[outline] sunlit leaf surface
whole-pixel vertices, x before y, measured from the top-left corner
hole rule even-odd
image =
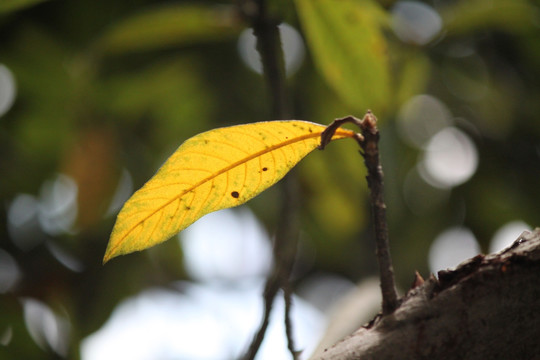
[[[376,2],[368,0],[357,1],[353,0],[295,0],[302,25],[305,34],[316,65],[327,82],[346,104],[361,111],[370,108],[380,115],[388,105],[390,86],[390,77],[388,61],[387,46],[381,28],[388,21],[385,13]]]
[[[204,215],[217,210],[236,206],[244,203],[278,181],[305,156],[319,145],[321,133],[326,126],[308,122],[292,120],[263,122],[216,129],[195,136],[183,143],[150,180],[126,202],[117,219],[104,258],[104,263],[116,256],[148,248],[164,241],[188,226]],[[339,129],[333,139],[352,137],[354,133],[350,131]]]

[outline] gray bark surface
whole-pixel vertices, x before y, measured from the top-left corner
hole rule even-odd
[[[345,339],[326,350],[316,360],[385,359],[540,359],[540,227],[531,232],[525,232],[508,248],[497,254],[479,255],[459,265],[455,270],[438,272],[438,279],[432,276],[421,285],[411,290],[405,295],[399,308],[392,314],[375,319],[370,325],[361,328]]]

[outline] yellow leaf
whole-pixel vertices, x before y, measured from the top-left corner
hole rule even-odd
[[[183,143],[150,180],[125,203],[117,218],[104,258],[104,263],[117,256],[148,248],[166,240],[191,224],[204,215],[214,211],[239,205],[244,203],[277,182],[304,157],[319,145],[321,132],[327,127],[321,125],[303,121],[292,120],[290,121],[270,121],[215,129],[195,136]],[[338,129],[332,140],[354,136],[353,131]]]

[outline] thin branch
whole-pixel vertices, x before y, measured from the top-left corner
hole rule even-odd
[[[273,307],[273,303],[276,295],[280,287],[280,281],[277,273],[274,271],[271,276],[267,279],[263,295],[264,303],[264,311],[262,320],[258,330],[254,336],[248,349],[242,358],[245,360],[250,360],[254,359],[261,345],[265,335],[269,322],[270,315]]]
[[[383,192],[384,188],[382,167],[380,163],[378,143],[379,139],[379,132],[376,125],[377,121],[376,117],[369,110],[362,120],[350,116],[343,118],[334,120],[321,135],[321,144],[318,148],[323,149],[329,143],[336,130],[345,123],[352,123],[359,127],[362,134],[357,134],[355,138],[362,150],[361,151],[368,174],[366,178],[370,192],[370,199],[372,210],[374,223],[376,246],[376,253],[379,266],[381,288],[383,301],[382,306],[384,315],[392,313],[398,308],[399,302],[394,277],[394,273],[389,248],[388,231],[386,217],[386,206],[384,202]]]
[[[296,258],[297,252],[299,234],[298,219],[298,211],[300,204],[298,182],[295,176],[296,172],[293,170],[284,181],[282,187],[282,208],[280,222],[276,236],[274,247],[274,257],[276,260],[276,271],[280,287],[283,292],[285,307],[285,324],[287,341],[289,350],[293,359],[297,359],[298,354],[294,347],[294,343],[292,327],[293,327],[290,316],[292,305],[292,296],[290,282],[290,278]]]
[[[257,50],[260,55],[266,84],[267,84],[271,108],[272,119],[286,119],[290,118],[290,113],[289,102],[287,101],[286,78],[283,53],[278,25],[281,22],[270,15],[265,0],[243,0],[241,7],[245,15],[252,24],[253,32],[257,40]]]
[[[388,231],[386,217],[386,206],[384,202],[383,192],[384,188],[383,183],[383,174],[382,167],[380,163],[378,143],[379,139],[379,132],[376,125],[377,119],[369,110],[361,123],[361,130],[364,137],[361,147],[363,151],[361,153],[364,158],[364,162],[368,172],[366,177],[369,189],[374,223],[376,242],[376,252],[379,265],[380,276],[383,304],[382,303],[383,315],[393,313],[399,304],[394,277],[394,273],[389,248]]]
[[[284,293],[285,311],[285,319],[284,319],[289,352],[292,354],[294,360],[298,358],[300,351],[296,350],[293,333],[292,326],[291,315],[290,317],[292,306],[292,292],[288,283],[283,289]]]
[[[289,349],[293,358],[297,359],[297,353],[294,349],[294,342],[292,336],[292,324],[290,320],[291,298],[289,287],[289,280],[296,254],[298,235],[296,216],[298,208],[298,198],[297,183],[294,173],[290,173],[284,180],[282,187],[282,202],[283,206],[274,244],[274,252],[275,266],[265,285],[264,298],[264,314],[260,325],[243,359],[248,360],[254,359],[263,340],[268,326],[274,300],[280,288],[283,289],[285,304],[285,324]],[[257,41],[257,49],[261,57],[265,81],[268,87],[268,91],[271,104],[272,119],[285,119],[290,118],[290,112],[287,100],[284,61],[279,30],[278,26],[279,22],[269,14],[265,0],[243,0],[240,5],[245,16],[251,22]]]
[[[275,265],[271,274],[268,278],[265,287],[263,295],[264,303],[264,309],[263,318],[259,327],[247,351],[243,357],[244,360],[253,360],[255,357],[263,341],[269,323],[269,319],[273,306],[274,300],[279,290],[283,290],[285,305],[285,324],[288,347],[294,360],[297,359],[298,352],[294,349],[294,341],[292,337],[292,322],[290,321],[291,295],[289,284],[289,280],[295,260],[298,241],[297,213],[298,203],[296,194],[298,193],[297,182],[289,180],[284,182],[284,197],[289,201],[283,201],[283,207],[281,213],[281,217],[274,243],[273,254],[274,252]]]

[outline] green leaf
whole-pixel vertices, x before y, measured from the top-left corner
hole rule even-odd
[[[397,105],[399,106],[403,104],[413,96],[424,92],[427,86],[429,80],[431,69],[431,63],[428,57],[423,53],[415,51],[401,56],[401,66],[395,98]]]
[[[355,110],[360,111],[370,108],[380,114],[389,107],[390,76],[386,41],[382,33],[382,27],[388,23],[386,14],[375,1],[365,0],[358,1],[352,0],[296,0],[297,9],[315,64],[327,82],[346,104]]]
[[[134,15],[118,23],[102,36],[95,46],[98,51],[114,54],[162,49],[181,45],[197,43],[205,41],[213,41],[227,39],[237,35],[244,27],[233,7],[225,6],[182,5],[173,4],[163,6]]]
[[[2,14],[6,14],[11,12],[21,10],[28,7],[38,4],[42,2],[48,1],[50,0],[1,0],[0,3],[0,15]]]
[[[193,58],[184,56],[166,58],[138,68],[134,71],[111,75],[108,80],[101,83],[102,87],[97,92],[99,96],[100,106],[110,112],[112,116],[122,122],[122,126],[131,126],[143,117],[150,120],[153,126],[148,138],[152,140],[157,148],[166,148],[170,151],[171,144],[178,144],[178,134],[197,133],[211,127],[208,123],[212,116],[215,109],[215,99],[213,93],[201,75],[203,73],[199,65]]]
[[[326,127],[322,125],[303,121],[292,120],[263,122],[215,129],[195,136],[183,143],[152,178],[126,202],[119,214],[104,257],[104,263],[116,256],[148,248],[166,240],[191,224],[204,215],[214,211],[240,205],[257,195],[278,181],[305,156],[319,146],[321,133]],[[355,136],[353,131],[338,128],[332,140]]]
[[[513,32],[518,32],[536,29],[540,16],[539,8],[530,2],[522,0],[470,0],[454,3],[442,8],[441,13],[447,34],[447,36],[452,36],[463,35],[475,31],[493,28]]]

